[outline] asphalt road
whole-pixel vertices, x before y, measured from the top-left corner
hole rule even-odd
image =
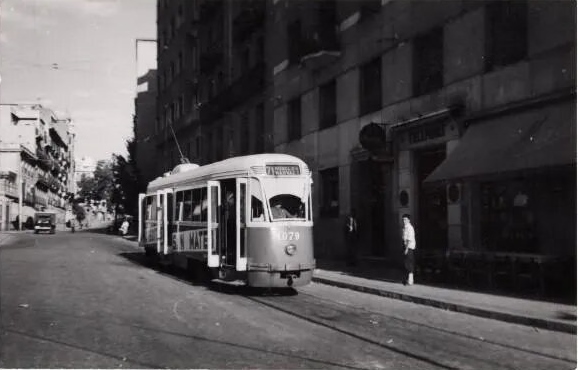
[[[280,368],[485,369],[572,369],[576,367],[576,336],[505,323],[313,283],[286,295],[218,284],[198,285],[181,271],[159,271],[146,264],[142,253],[134,243],[115,236],[78,232],[52,235],[12,234],[0,244],[0,368]]]

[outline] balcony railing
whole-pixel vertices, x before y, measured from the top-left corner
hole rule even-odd
[[[233,22],[233,37],[235,42],[239,43],[248,38],[248,36],[258,29],[264,27],[265,19],[265,2],[262,0],[250,0],[243,3],[242,9]]]
[[[14,198],[18,198],[18,188],[16,183],[12,181],[4,180],[0,180],[0,193],[2,193],[7,196]]]
[[[211,73],[222,61],[223,57],[223,53],[221,50],[217,50],[213,48],[213,50],[208,51],[201,55],[200,60],[200,69],[201,73]]]
[[[219,12],[223,10],[223,0],[206,0],[200,5],[199,14],[199,21],[204,22],[208,21],[218,14]]]
[[[233,108],[254,95],[260,92],[264,87],[264,63],[259,63],[253,67],[235,81],[225,90],[205,104],[201,108],[200,117],[202,122],[209,122],[221,116],[225,112],[229,111]]]

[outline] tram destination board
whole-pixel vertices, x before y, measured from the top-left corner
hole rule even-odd
[[[267,165],[266,167],[266,171],[267,175],[277,176],[281,176],[300,175],[300,167],[297,165]]]

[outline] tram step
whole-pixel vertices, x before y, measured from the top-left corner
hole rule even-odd
[[[212,278],[212,282],[222,284],[233,286],[245,286],[246,284],[246,282],[242,280],[223,280],[218,278],[214,278],[213,280]]]

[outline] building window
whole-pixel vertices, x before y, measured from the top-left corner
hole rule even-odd
[[[381,10],[381,0],[359,0],[358,4],[359,4],[360,13],[361,17],[362,20],[370,17],[373,15],[378,14]]]
[[[216,131],[216,143],[215,148],[216,146],[216,159],[217,161],[223,159],[223,127],[219,127]]]
[[[323,129],[336,125],[336,84],[335,80],[334,80],[320,87],[319,105],[320,123],[320,128]]]
[[[512,1],[497,1],[489,4],[487,8],[486,31],[486,54],[485,65],[487,72],[496,68],[509,65],[524,59],[527,55],[527,1],[514,0]]]
[[[264,108],[264,104],[259,104],[255,110],[255,126],[256,134],[255,150],[258,154],[265,151],[265,140],[266,134],[265,129]]]
[[[288,52],[288,58],[290,64],[296,64],[300,62],[301,54],[302,32],[301,22],[298,20],[289,24],[287,28]]]
[[[248,72],[250,65],[250,50],[248,46],[244,48],[243,48],[241,52],[240,59],[240,72],[241,76]]]
[[[179,107],[179,101],[177,100],[171,105],[173,106],[172,111],[172,121],[175,122],[179,119],[180,108]]]
[[[360,115],[364,115],[381,109],[382,93],[381,68],[381,58],[379,57],[361,67],[359,103],[360,111]]]
[[[256,46],[256,56],[255,58],[258,63],[260,62],[264,62],[265,58],[265,48],[264,37],[260,37],[257,39]]]
[[[240,117],[241,132],[240,155],[244,155],[249,153],[249,118],[248,111],[247,113],[246,111],[242,113]]]
[[[288,141],[300,140],[301,136],[301,98],[297,97],[289,102],[288,107],[288,120],[287,118],[288,126]]]
[[[180,116],[184,116],[185,114],[185,102],[184,95],[181,95],[179,98]]]
[[[413,88],[414,96],[417,96],[432,92],[442,87],[443,83],[443,28],[439,27],[424,35],[417,37],[414,41],[413,56]]]
[[[320,171],[321,183],[321,198],[320,217],[339,217],[339,167],[334,167]]]
[[[181,52],[179,52],[177,62],[176,68],[176,72],[177,76],[182,70],[183,64],[183,56]]]
[[[201,136],[197,136],[195,140],[195,148],[194,155],[197,161],[201,158],[199,158],[201,155],[201,147],[202,143]]]

